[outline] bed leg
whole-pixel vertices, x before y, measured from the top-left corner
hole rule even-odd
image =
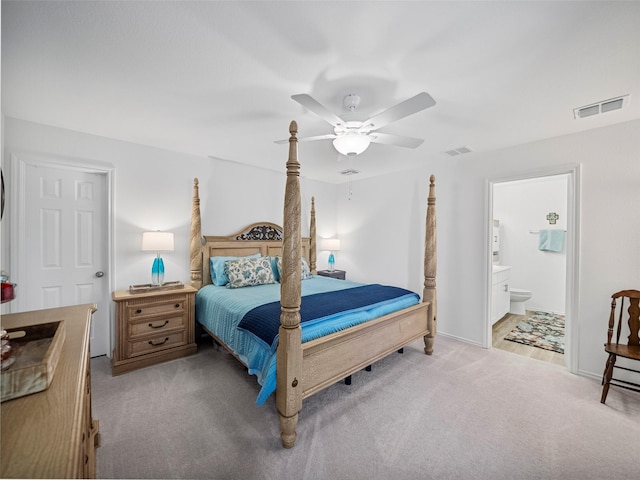
[[[350,386],[352,383],[352,377],[353,376],[349,375],[344,380],[345,385]]]
[[[402,348],[400,348],[397,352],[397,353],[402,354],[404,353],[404,349]]]
[[[433,355],[434,337],[432,336],[428,336],[428,335],[424,337],[425,349],[424,347],[425,354],[429,355]]]
[[[372,365],[370,365],[365,368],[365,369],[367,372],[371,372],[372,370]]]
[[[423,293],[423,301],[429,301],[427,324],[428,333],[423,337],[425,346],[424,350],[426,355],[432,355],[434,350],[434,343],[437,329],[436,312],[437,307],[436,304],[436,292],[435,287],[431,289],[424,288]],[[429,282],[424,282],[426,286]]]
[[[298,418],[297,412],[294,416],[290,417],[286,417],[281,414],[280,415],[281,437],[281,441],[284,448],[292,448],[295,444],[297,436],[296,429]]]
[[[424,336],[424,342],[425,346],[424,350],[426,355],[432,355],[434,350],[434,343],[436,335],[437,328],[437,324],[435,312],[436,310],[435,302],[433,299],[428,311],[428,320],[427,324],[428,332],[426,336]],[[435,289],[431,292],[433,292],[433,298],[435,298]]]

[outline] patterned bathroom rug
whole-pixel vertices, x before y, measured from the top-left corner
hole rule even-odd
[[[532,311],[527,319],[519,323],[510,333],[505,336],[505,340],[507,340],[531,346],[564,354],[564,316],[550,313],[536,311]]]

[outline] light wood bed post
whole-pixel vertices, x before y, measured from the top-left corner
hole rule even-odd
[[[197,176],[194,180],[192,203],[191,223],[190,242],[190,258],[191,280],[191,285],[198,290],[202,285],[202,266],[203,268],[202,247],[201,220],[200,210],[199,183]]]
[[[425,349],[425,353],[430,356],[433,352],[433,347],[437,329],[437,294],[436,290],[437,246],[436,214],[435,205],[436,201],[435,192],[435,176],[431,174],[427,205],[425,243],[424,266],[424,277],[423,302],[430,302],[431,305],[429,310],[427,327],[430,332],[424,337]]]
[[[282,266],[281,285],[281,312],[279,334],[279,342],[277,350],[277,369],[276,406],[280,415],[281,437],[283,447],[291,448],[295,445],[298,413],[302,406],[303,393],[302,388],[302,354],[300,316],[301,294],[301,209],[299,176],[300,166],[297,156],[297,123],[293,120],[290,125],[289,154],[287,164],[287,175],[284,204]]]
[[[310,232],[309,233],[310,238],[309,257],[309,266],[312,274],[315,275],[317,274],[317,268],[316,245],[316,220],[315,203],[315,199],[313,196],[311,199]]]

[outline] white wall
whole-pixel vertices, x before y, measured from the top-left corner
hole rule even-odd
[[[254,221],[268,221],[282,225],[286,160],[288,155],[288,145],[282,148],[282,172],[257,169],[232,162],[198,157],[32,123],[6,117],[4,121],[4,148],[3,169],[7,168],[9,156],[12,152],[39,153],[41,157],[69,159],[102,166],[111,166],[114,170],[113,212],[114,216],[114,267],[111,273],[111,284],[114,289],[128,288],[132,284],[150,283],[152,256],[140,251],[142,231],[160,229],[175,232],[175,251],[163,254],[166,272],[164,281],[179,280],[187,284],[190,280],[189,248],[191,205],[194,177],[199,177],[203,234],[216,235],[232,234]],[[310,196],[316,196],[318,233],[336,230],[336,186],[306,179],[302,157],[301,180],[303,235],[308,235]],[[8,242],[7,222],[2,221],[2,260],[4,265],[10,255],[11,247]]]
[[[533,291],[533,296],[526,304],[526,309],[565,314],[565,293],[567,241],[561,252],[539,251],[539,235],[530,232],[545,229],[567,230],[567,208],[568,180],[567,175],[555,175],[531,179],[497,183],[493,186],[493,206],[494,218],[499,220],[501,240],[499,257],[499,264],[511,266],[509,284],[511,288],[518,288]],[[550,225],[546,217],[551,211],[559,215],[555,225]]]
[[[640,119],[612,126],[486,153],[477,152],[456,158],[425,162],[425,168],[389,177],[354,182],[352,200],[347,200],[347,186],[342,187],[338,207],[339,233],[351,232],[340,253],[340,261],[349,268],[348,275],[357,279],[390,280],[420,292],[420,274],[408,269],[410,259],[421,257],[420,233],[415,237],[417,230],[423,231],[427,176],[433,172],[437,178],[438,256],[438,332],[482,346],[486,328],[489,237],[488,218],[488,181],[527,175],[537,171],[569,165],[580,165],[580,216],[578,282],[576,319],[579,328],[577,372],[598,377],[602,374],[605,358],[602,346],[605,338],[611,293],[628,288],[640,288],[640,217],[636,208],[640,203]]]

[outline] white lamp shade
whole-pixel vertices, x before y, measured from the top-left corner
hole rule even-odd
[[[322,250],[327,251],[339,251],[340,249],[340,240],[335,238],[330,238],[332,239],[323,239],[322,242]]]
[[[370,137],[365,134],[360,134],[355,132],[353,133],[347,133],[338,137],[333,140],[333,144],[336,150],[343,155],[357,155],[363,153],[368,147],[370,143]]]
[[[142,241],[142,251],[153,251],[157,252],[164,251],[174,251],[174,234],[170,232],[153,231],[155,232],[143,232]]]

